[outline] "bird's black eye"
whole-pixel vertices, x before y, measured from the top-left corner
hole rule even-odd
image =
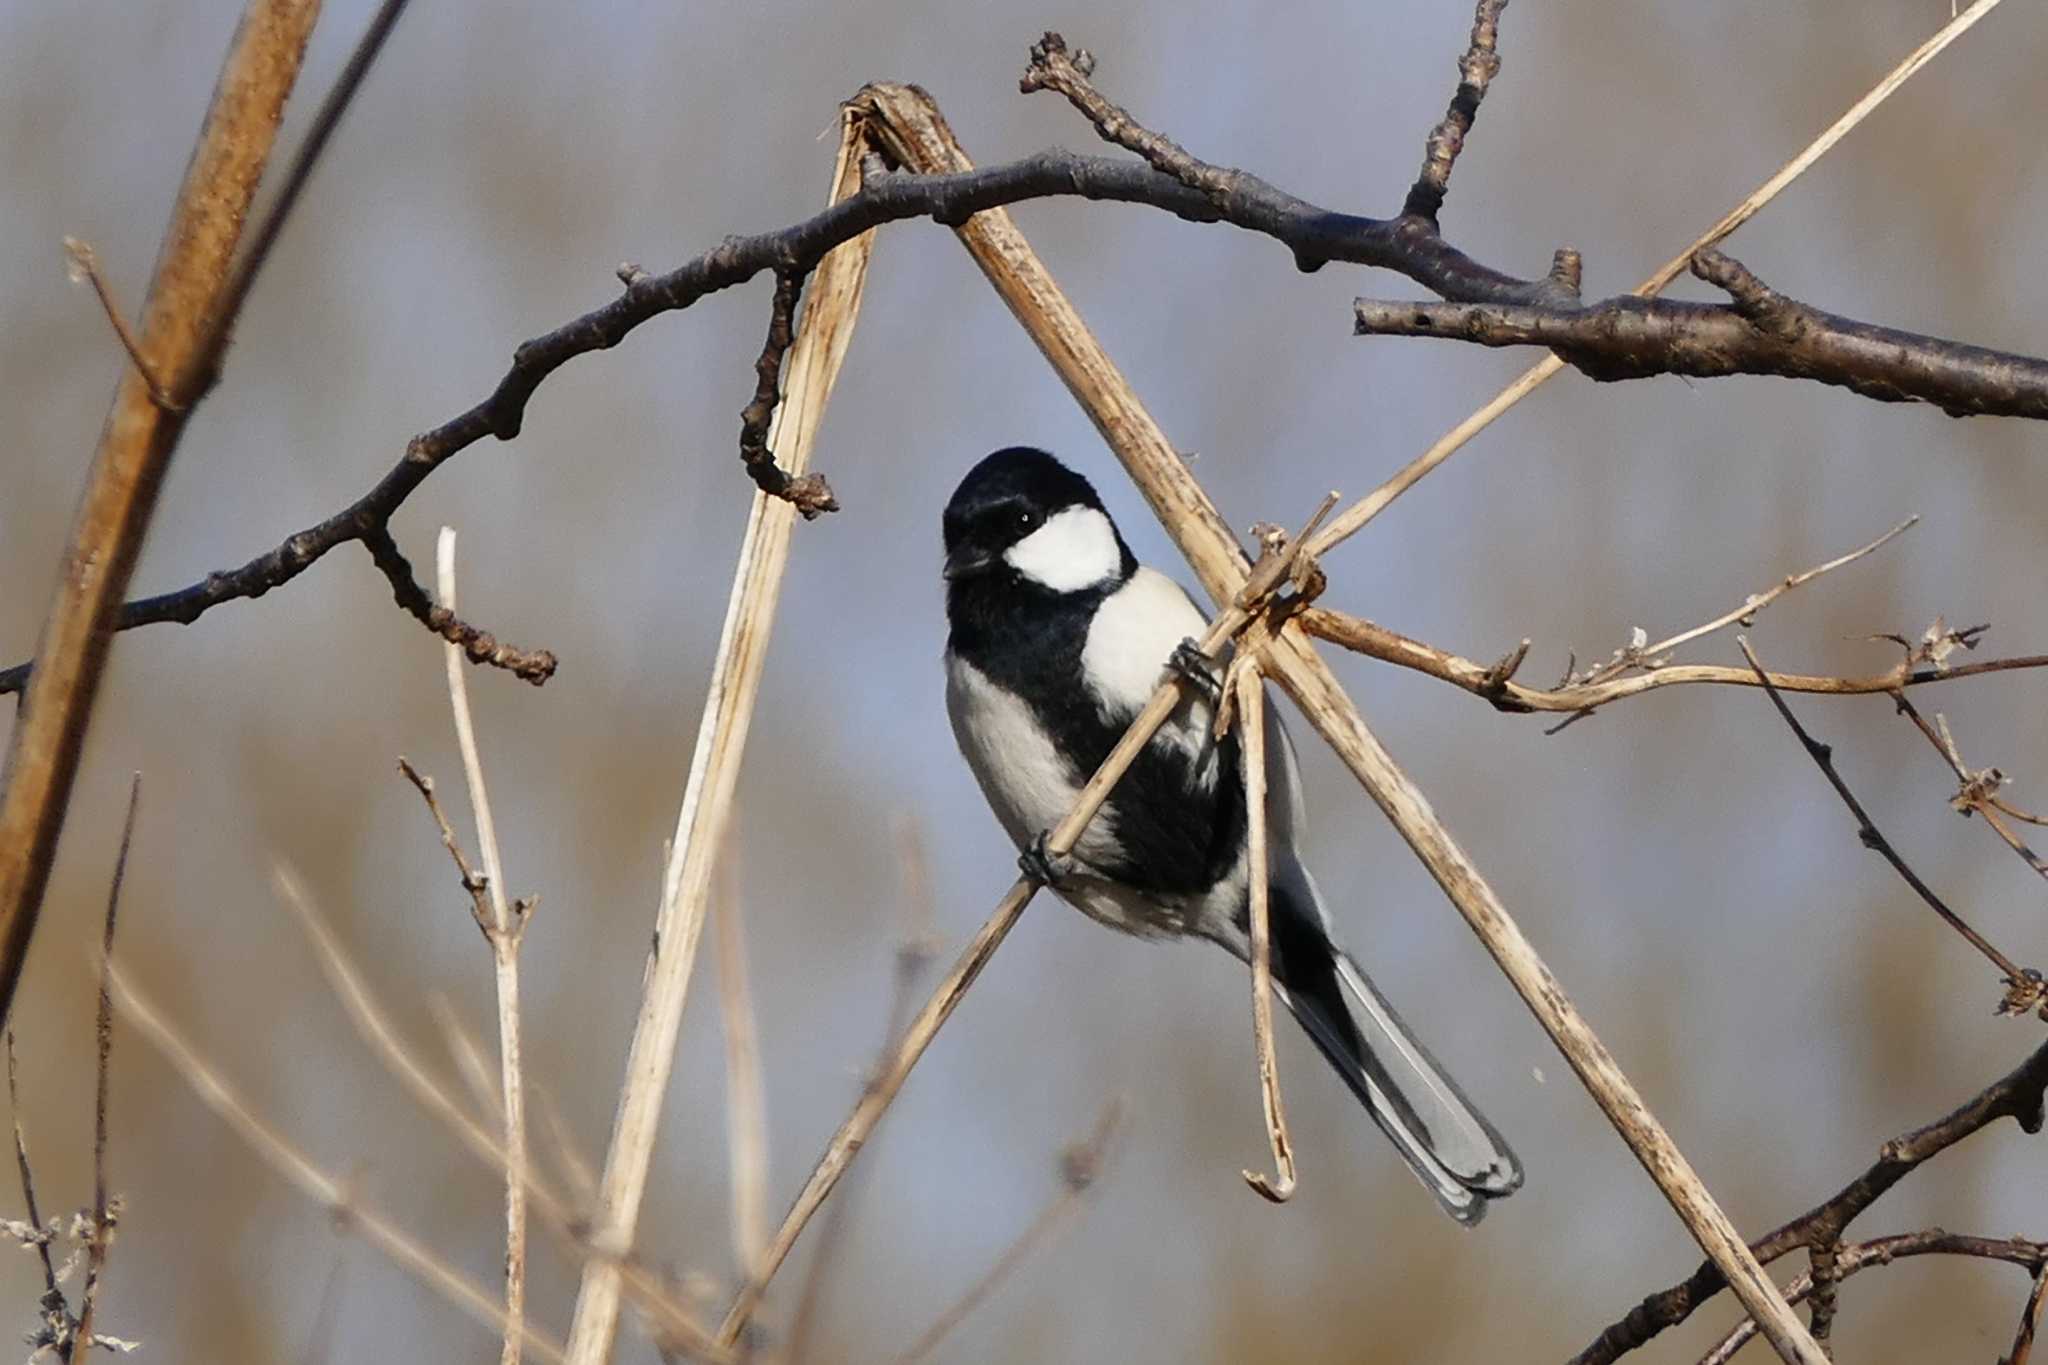
[[[1036,511],[1027,508],[1019,511],[1016,517],[1016,522],[1020,529],[1028,529],[1037,526],[1041,520],[1040,516]]]

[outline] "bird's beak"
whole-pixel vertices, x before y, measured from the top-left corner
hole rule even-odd
[[[947,557],[942,576],[948,581],[979,575],[992,569],[997,561],[997,556],[984,550],[967,547],[963,547]]]

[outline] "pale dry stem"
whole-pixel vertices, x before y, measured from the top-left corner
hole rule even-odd
[[[751,990],[737,868],[739,850],[733,845],[722,860],[721,895],[713,913],[726,1070],[732,1232],[735,1260],[740,1274],[745,1275],[759,1260],[768,1238],[768,1133],[758,1024]]]
[[[1264,684],[1256,660],[1234,672],[1248,823],[1252,1010],[1263,1113],[1277,1175],[1272,1177],[1247,1169],[1241,1174],[1253,1190],[1273,1203],[1290,1200],[1298,1183],[1291,1140],[1284,1115],[1273,1032],[1268,828],[1265,739]]]
[[[491,947],[497,988],[500,1057],[500,1106],[504,1129],[506,1254],[505,1286],[508,1327],[501,1354],[501,1365],[519,1365],[524,1310],[527,1249],[526,1188],[528,1165],[525,1120],[518,955],[526,923],[526,903],[515,908],[507,897],[501,853],[481,763],[467,691],[467,672],[463,650],[450,642],[443,646],[449,694],[492,912],[486,935]],[[440,603],[451,615],[459,612],[455,571],[456,531],[444,525],[437,546],[437,589]]]
[[[722,847],[784,575],[796,509],[786,501],[757,492],[752,503],[663,884],[646,981],[606,1160],[592,1239],[599,1250],[622,1255],[633,1243],[695,954],[708,905],[713,863]],[[873,236],[869,231],[826,255],[813,276],[785,370],[785,396],[774,415],[768,443],[778,465],[795,478],[805,471],[823,413],[857,318]],[[617,1329],[620,1285],[618,1271],[605,1261],[592,1261],[585,1269],[568,1346],[575,1365],[599,1365],[609,1357]],[[859,135],[850,116],[844,121],[830,197],[835,202],[860,190]]]
[[[518,1333],[525,1348],[551,1363],[566,1360],[562,1346],[529,1324],[515,1323],[494,1296],[359,1199],[341,1180],[328,1174],[253,1111],[237,1091],[216,1071],[117,966],[110,971],[116,1002],[193,1090],[269,1167],[328,1212],[340,1229],[360,1231],[363,1238],[421,1283],[496,1332]]]

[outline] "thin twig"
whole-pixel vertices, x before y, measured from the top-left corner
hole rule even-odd
[[[2007,817],[2033,824],[2048,823],[1999,799],[1997,792],[2006,779],[1997,767],[1973,770],[1964,762],[1945,718],[1938,713],[1932,726],[1900,691],[1892,693],[1897,711],[1908,718],[1943,758],[1961,785],[1950,801],[1951,807],[1963,816],[1978,815],[2023,862],[2038,875],[2048,880],[2048,864],[2006,822]]]
[[[1282,1203],[1293,1197],[1297,1184],[1295,1160],[1282,1102],[1273,1030],[1268,830],[1265,740],[1264,685],[1255,656],[1233,667],[1247,811],[1251,1002],[1263,1114],[1277,1175],[1273,1178],[1249,1169],[1241,1174],[1253,1190],[1271,1202]]]
[[[1838,1278],[1846,1278],[1864,1269],[1887,1265],[1899,1259],[1928,1255],[1947,1255],[2002,1261],[2034,1270],[2035,1290],[2029,1301],[2030,1314],[2038,1309],[2042,1268],[2048,1265],[2048,1244],[2020,1238],[1993,1239],[1948,1233],[1938,1227],[1918,1232],[1894,1235],[1841,1246],[1836,1259]],[[1757,1333],[1754,1321],[1746,1318],[1699,1360],[1699,1365],[1726,1365]],[[1813,1275],[1802,1273],[1787,1288],[1787,1297],[1794,1303],[1810,1298],[1814,1290]],[[2023,1357],[2002,1361],[2000,1365],[2023,1365]],[[2022,1319],[2022,1334],[2026,1332],[2032,1317]]]
[[[1977,0],[1905,58],[1822,133],[1715,224],[1646,278],[1632,293],[1642,298],[1656,295],[1689,268],[1696,253],[1717,244],[1757,214],[1820,159],[1937,54],[1997,6],[2000,0]],[[1318,558],[1353,534],[1515,404],[1564,368],[1565,362],[1553,353],[1537,363],[1401,470],[1333,521],[1311,549]]]
[[[1498,21],[1509,0],[1478,0],[1470,42],[1459,63],[1460,81],[1444,119],[1432,131],[1427,139],[1424,164],[1404,203],[1403,214],[1436,225],[1456,158],[1461,152],[1488,87],[1500,68],[1497,46]]]
[[[1394,763],[1300,630],[1289,620],[1272,645],[1274,674],[1400,832],[1491,953],[1690,1231],[1712,1258],[1727,1267],[1745,1305],[1764,1317],[1774,1347],[1797,1365],[1819,1365],[1826,1359],[1743,1245],[1734,1228],[1479,872],[1431,810],[1425,797]],[[1109,443],[1215,600],[1232,601],[1250,572],[1243,551],[1179,454],[1004,212],[991,210],[966,221],[956,232]],[[896,161],[922,173],[958,171],[970,163],[923,92],[896,86],[870,86],[862,98]],[[1312,568],[1323,533],[1298,547],[1295,563]]]
[[[1763,592],[1749,595],[1742,604],[1704,623],[1652,644],[1624,646],[1606,663],[1570,680],[1573,686],[1596,686],[1632,669],[1656,669],[1665,655],[1687,643],[1736,623],[1747,626],[1759,612],[1795,588],[1871,554],[1919,522],[1918,515],[1909,516],[1878,537],[1849,552],[1814,567],[1785,576]]]
[[[35,1232],[34,1243],[43,1267],[46,1287],[45,1311],[49,1313],[52,1300],[61,1304],[62,1298],[54,1262],[49,1246],[49,1231],[44,1226],[35,1192],[31,1165],[26,1148],[19,1097],[16,1054],[13,1029],[9,1027],[4,1030],[8,1088],[18,1173],[23,1193],[29,1225]]]
[[[896,826],[902,873],[902,927],[894,958],[889,1002],[876,1054],[861,1077],[862,1093],[869,1092],[886,1072],[898,1039],[908,1025],[917,1004],[915,989],[935,955],[938,941],[931,926],[936,918],[926,854],[916,825],[904,818]],[[787,1359],[800,1365],[812,1360],[811,1347],[825,1286],[838,1259],[862,1185],[851,1176],[825,1210],[787,1334]]]
[[[1877,1160],[1830,1198],[1751,1244],[1758,1261],[1769,1263],[1799,1248],[1810,1248],[1822,1240],[1839,1239],[1850,1223],[1922,1164],[2000,1119],[2010,1118],[2030,1135],[2042,1129],[2044,1088],[2048,1088],[2048,1043],[2043,1044],[2018,1066],[1942,1117],[1884,1142]],[[1711,1260],[1703,1263],[1686,1279],[1650,1295],[1572,1358],[1570,1365],[1608,1365],[1684,1320],[1727,1285],[1720,1268]]]
[[[1878,853],[1937,915],[2001,971],[2008,991],[1999,1013],[2023,1013],[2038,1006],[2048,1007],[2042,974],[2037,970],[2019,967],[1966,922],[1937,895],[1905,861],[1889,840],[1878,830],[1833,763],[1831,747],[1812,738],[1765,673],[1746,637],[1736,636],[1738,644],[1776,709],[1856,820],[1859,842]]]
[[[178,196],[143,311],[139,348],[149,365],[124,377],[102,431],[67,538],[63,563],[81,568],[60,574],[39,634],[37,656],[0,773],[0,1020],[7,1020],[44,895],[121,604],[189,409],[184,406],[196,376],[208,371],[226,318],[219,312],[235,248],[320,5],[317,0],[251,0],[231,45]],[[178,407],[159,405],[157,391],[168,391]]]
[[[278,889],[307,932],[324,973],[364,1042],[429,1115],[441,1121],[465,1148],[483,1160],[495,1175],[504,1175],[510,1168],[501,1139],[471,1117],[407,1046],[358,965],[350,957],[298,878],[282,865],[275,870]],[[626,1287],[670,1337],[701,1358],[716,1358],[722,1354],[710,1345],[710,1334],[661,1283],[659,1277],[624,1257],[613,1258]],[[533,1212],[582,1256],[595,1256],[584,1235],[588,1219],[559,1196],[529,1165],[523,1186]],[[478,1052],[473,1042],[453,1021],[453,1014],[441,1008],[444,1029],[457,1041],[457,1051]],[[496,1100],[495,1090],[479,1052],[475,1068],[485,1074],[482,1095],[487,1103]]]
[[[104,274],[95,249],[91,244],[77,237],[65,236],[63,244],[73,281],[91,285],[106,317],[134,369],[148,386],[152,398],[160,407],[171,408],[179,406],[156,377]]]
[[[795,507],[758,493],[752,503],[689,773],[664,874],[652,952],[603,1174],[591,1242],[602,1251],[624,1253],[634,1239],[717,853],[723,849],[737,780],[788,558]],[[807,468],[816,432],[857,318],[873,236],[864,234],[827,255],[814,274],[787,368],[786,395],[773,417],[768,445],[785,471],[798,476]],[[619,1273],[603,1261],[586,1265],[569,1340],[574,1365],[598,1365],[610,1356],[619,1318]],[[845,119],[829,198],[836,202],[860,192],[859,134],[850,115]]]
[[[500,845],[490,805],[468,697],[462,650],[450,642],[443,649],[450,702],[481,854],[490,909],[485,935],[491,947],[496,982],[500,1056],[500,1101],[504,1127],[506,1253],[505,1258],[506,1330],[500,1365],[519,1365],[524,1314],[527,1242],[526,1187],[528,1172],[522,1054],[518,955],[528,921],[529,901],[511,902],[506,893]],[[437,541],[437,590],[442,605],[452,614],[458,609],[455,563],[456,531],[444,525]]]
[[[494,1296],[363,1202],[339,1179],[328,1174],[253,1111],[240,1095],[165,1018],[159,1008],[116,967],[110,972],[118,1005],[194,1091],[270,1168],[329,1213],[338,1229],[360,1231],[365,1240],[430,1289],[496,1332],[517,1330],[528,1350],[551,1363],[566,1360],[562,1346],[529,1324],[514,1324]]]
[[[780,379],[784,362],[794,338],[794,318],[808,270],[801,267],[777,270],[768,333],[756,365],[757,390],[741,414],[740,455],[747,472],[761,492],[790,502],[807,521],[840,508],[824,475],[814,471],[793,475],[777,465],[769,444],[770,425],[780,397]]]
[[[1462,689],[1506,712],[1587,714],[1599,707],[1663,687],[1685,685],[1762,686],[1748,666],[1673,664],[1595,685],[1564,685],[1554,689],[1533,688],[1513,681],[1498,664],[1486,664],[1445,651],[1362,618],[1313,604],[1299,614],[1300,625],[1310,634],[1372,658],[1422,673]],[[1943,667],[1904,661],[1884,673],[1862,676],[1832,676],[1769,672],[1771,683],[1782,691],[1824,695],[1869,695],[2009,671],[2048,668],[2048,654],[2036,654]]]
[[[98,1295],[117,1221],[107,1179],[107,1159],[110,1107],[110,1059],[113,1036],[112,1021],[113,1006],[110,973],[120,899],[139,808],[141,772],[132,775],[129,799],[103,923],[102,956],[95,1022],[94,1202],[88,1256],[72,1358],[91,1350]]]
[[[387,527],[380,525],[361,531],[358,538],[391,587],[397,605],[450,645],[458,646],[471,662],[504,670],[536,686],[544,685],[556,672],[559,660],[551,649],[527,649],[499,640],[495,635],[461,618],[448,606],[435,602],[414,578],[411,565]]]
[[[721,893],[712,912],[715,933],[722,1030],[725,1047],[728,1144],[731,1176],[731,1223],[735,1263],[742,1276],[758,1262],[768,1236],[768,1134],[758,1024],[751,991],[739,881],[737,846],[729,846],[722,862]]]
[[[1061,1158],[1061,1189],[990,1265],[989,1269],[962,1293],[899,1358],[896,1365],[913,1365],[929,1357],[950,1333],[988,1301],[1034,1252],[1056,1236],[1081,1206],[1087,1194],[1100,1175],[1110,1147],[1120,1127],[1123,1105],[1120,1097],[1107,1103],[1089,1134],[1066,1149]]]

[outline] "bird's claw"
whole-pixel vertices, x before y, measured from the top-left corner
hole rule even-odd
[[[1050,831],[1041,831],[1027,848],[1019,855],[1018,862],[1021,871],[1028,878],[1043,887],[1058,887],[1071,873],[1075,862],[1069,854],[1054,852],[1049,846]]]
[[[1192,637],[1183,640],[1174,650],[1168,661],[1168,669],[1193,685],[1214,705],[1222,698],[1222,684],[1216,669],[1216,659],[1201,649]]]

